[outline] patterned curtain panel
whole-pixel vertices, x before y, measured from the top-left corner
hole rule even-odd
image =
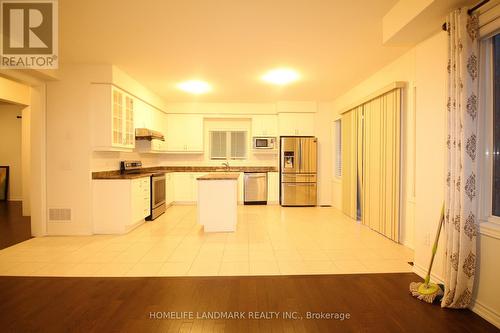
[[[446,248],[445,269],[445,292],[441,307],[460,308],[466,308],[471,301],[476,265],[477,205],[477,148],[478,76],[478,16],[468,16],[466,8],[453,11],[447,18],[448,44],[448,71],[447,154],[447,183],[445,205],[446,216],[445,223]]]

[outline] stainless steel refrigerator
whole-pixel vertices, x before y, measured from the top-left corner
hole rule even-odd
[[[314,137],[280,137],[280,204],[283,206],[316,206],[317,202],[317,139]]]

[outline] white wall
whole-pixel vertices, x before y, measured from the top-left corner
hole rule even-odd
[[[318,141],[318,205],[331,205],[339,209],[337,195],[337,187],[333,186],[334,182],[340,181],[333,175],[333,163],[334,163],[332,150],[333,148],[333,125],[335,118],[335,113],[334,104],[331,102],[320,102],[318,105],[318,112],[316,113],[315,126],[315,130]]]
[[[72,222],[55,222],[47,221],[47,234],[52,235],[91,234],[91,205],[90,160],[90,123],[89,119],[90,101],[90,82],[92,74],[96,75],[99,71],[86,66],[66,67],[60,71],[60,80],[47,83],[47,114],[46,118],[47,142],[47,209],[72,209]]]
[[[112,152],[93,151],[91,154],[91,163],[90,165],[91,171],[103,171],[118,170],[120,167],[120,161],[125,160],[140,160],[144,167],[150,167],[157,166],[159,162],[159,155],[150,153],[122,152]]]
[[[416,200],[415,221],[416,225],[415,232],[415,266],[422,269],[426,269],[430,258],[432,244],[438,223],[441,209],[444,199],[445,177],[446,108],[447,46],[446,32],[441,32],[416,46],[416,109],[416,178],[415,185]],[[433,271],[436,277],[443,277],[443,241],[438,248],[438,253],[435,260]]]
[[[500,328],[500,285],[499,287],[500,275],[498,261],[498,255],[500,252],[500,239],[481,234],[478,238],[478,249],[479,259],[475,283],[474,302],[472,309],[480,315]]]
[[[31,128],[32,130],[31,121],[32,116],[31,109],[31,105],[22,109],[22,135],[21,150],[22,158],[21,156],[22,170],[22,188],[23,204],[22,206],[23,216],[31,216],[31,183],[32,179],[31,172],[32,174],[31,162],[32,164],[31,155]]]
[[[0,142],[3,142],[0,146],[0,165],[4,165],[9,166],[9,184],[8,199],[12,201],[21,201],[23,197],[22,160],[22,119],[18,119],[17,116],[22,116],[24,107],[12,104],[0,103]]]

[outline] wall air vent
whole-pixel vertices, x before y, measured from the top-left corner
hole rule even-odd
[[[71,209],[67,208],[49,208],[49,213],[48,211],[49,217],[49,222],[70,222],[71,220]]]

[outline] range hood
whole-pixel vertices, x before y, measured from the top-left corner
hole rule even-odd
[[[154,139],[157,140],[165,141],[164,136],[161,132],[145,128],[136,128],[135,131],[135,139],[138,140],[148,140],[150,141]]]

